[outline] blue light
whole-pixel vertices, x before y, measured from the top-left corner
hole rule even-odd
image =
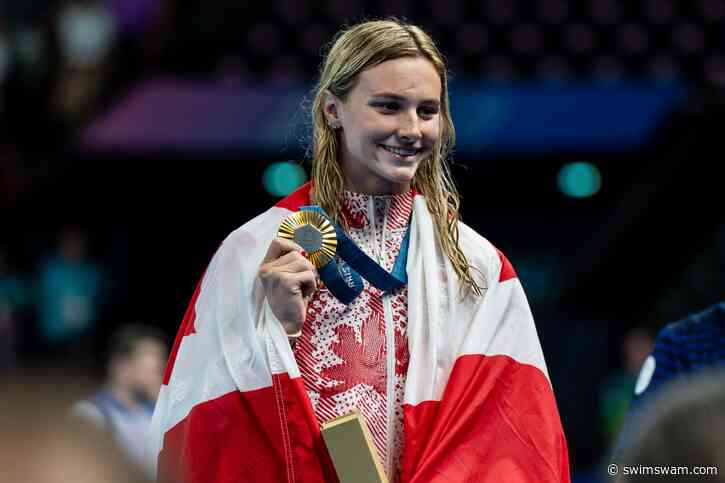
[[[560,189],[565,195],[576,198],[586,198],[594,195],[600,190],[602,181],[599,169],[593,164],[586,162],[577,162],[564,165],[560,170],[557,176],[557,183]]]
[[[266,190],[271,194],[278,197],[282,197],[291,193],[304,184],[307,179],[307,175],[304,169],[299,165],[292,162],[278,162],[272,164],[266,168],[263,174],[263,184]]]

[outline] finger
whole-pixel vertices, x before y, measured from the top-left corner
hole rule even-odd
[[[296,273],[300,272],[309,271],[316,275],[317,273],[315,266],[308,260],[298,255],[297,257],[292,259],[283,261],[283,258],[287,256],[286,254],[285,256],[264,266],[263,269],[268,272]]]
[[[302,247],[292,241],[277,237],[278,238],[273,239],[262,262],[263,264],[275,260],[286,253],[294,251],[296,252],[300,252],[304,251]]]
[[[301,272],[290,275],[291,279],[296,283],[300,290],[300,293],[305,297],[312,295],[315,291],[317,287],[317,278],[315,274],[305,271],[307,272]]]
[[[304,256],[300,252],[294,251],[281,256],[277,259],[270,262],[266,265],[267,268],[274,269],[284,267],[290,264],[302,265],[304,268],[302,269],[315,270],[314,264],[313,264]]]

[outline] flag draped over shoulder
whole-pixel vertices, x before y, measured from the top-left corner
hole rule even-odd
[[[486,285],[484,298],[459,298],[459,280],[452,266],[437,244],[434,226],[422,195],[414,199],[408,262],[408,340],[410,357],[403,404],[404,448],[401,463],[401,481],[413,483],[434,482],[569,482],[569,472],[566,442],[531,312],[520,284],[509,261],[488,242],[464,224],[460,224],[460,245],[470,263],[484,274]],[[257,272],[282,219],[309,202],[309,184],[232,233],[220,246],[196,289],[172,350],[153,420],[149,454],[156,463],[160,482],[218,483],[265,482],[337,482],[286,334],[266,303]]]

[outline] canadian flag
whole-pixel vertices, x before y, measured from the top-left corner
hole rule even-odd
[[[570,482],[567,446],[530,308],[512,265],[492,244],[461,222],[459,243],[469,262],[480,271],[486,282],[485,296],[460,298],[457,274],[437,245],[434,226],[423,196],[415,196],[408,259],[408,348],[410,355],[403,405],[404,444],[400,482]],[[236,230],[222,243],[197,287],[174,343],[153,420],[149,454],[157,468],[159,482],[207,483],[276,482],[338,482],[285,333],[269,309],[256,273],[281,221],[304,204],[310,204],[309,183],[267,211]]]

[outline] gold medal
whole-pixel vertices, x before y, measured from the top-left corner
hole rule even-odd
[[[299,211],[286,218],[281,224],[278,231],[278,237],[292,241],[298,244],[306,251],[308,259],[319,269],[323,267],[336,255],[337,239],[334,226],[322,215],[313,211]]]

